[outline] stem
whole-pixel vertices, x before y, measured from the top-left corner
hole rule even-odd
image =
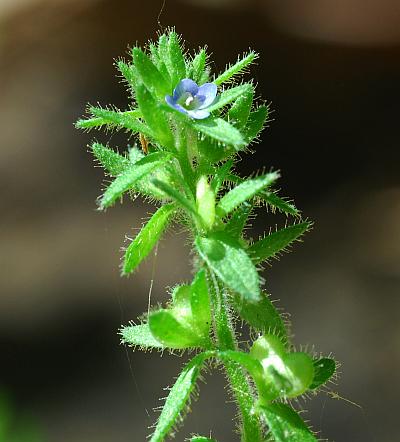
[[[262,437],[260,423],[256,415],[252,411],[254,400],[253,391],[246,375],[240,366],[236,363],[232,361],[225,361],[224,364],[232,390],[235,396],[236,401],[241,414],[242,426],[242,442],[262,442]],[[227,350],[237,350],[237,346],[236,337],[229,317],[226,299],[222,290],[221,290],[215,275],[210,268],[209,273],[212,284],[210,286],[211,301],[213,306],[214,324],[217,341],[217,348],[222,351]]]

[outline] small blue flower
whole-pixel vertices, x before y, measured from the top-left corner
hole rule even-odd
[[[168,105],[182,113],[186,114],[195,119],[206,119],[210,114],[206,109],[214,102],[217,94],[217,86],[212,83],[206,83],[200,86],[198,86],[192,79],[182,79],[175,88],[172,96],[166,95],[165,99]]]

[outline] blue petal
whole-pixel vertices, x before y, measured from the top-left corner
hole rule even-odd
[[[166,103],[171,107],[180,112],[186,114],[188,113],[186,109],[185,109],[180,105],[176,103],[172,96],[168,95],[166,95],[165,98]]]
[[[184,93],[189,93],[193,96],[195,96],[198,92],[199,88],[195,82],[193,80],[189,79],[182,79],[175,88],[173,92],[173,98],[176,102]]]
[[[217,93],[217,87],[215,84],[211,83],[205,83],[198,88],[197,97],[202,103],[199,109],[202,109],[207,107],[211,105],[214,101],[216,97]]]
[[[195,119],[203,119],[207,118],[210,114],[211,113],[205,110],[195,109],[197,110],[192,110],[186,111],[189,116]]]

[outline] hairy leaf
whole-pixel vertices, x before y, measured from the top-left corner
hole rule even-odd
[[[246,69],[248,65],[252,63],[259,55],[252,51],[251,52],[238,61],[233,65],[229,67],[212,82],[219,85],[230,80],[236,75],[242,72]]]
[[[242,237],[243,231],[247,223],[249,217],[253,209],[253,205],[250,201],[246,201],[237,208],[232,214],[232,215],[226,224],[225,231],[233,237],[238,239]]]
[[[130,346],[138,346],[143,349],[157,348],[162,350],[165,346],[155,339],[151,332],[148,324],[139,324],[141,325],[127,326],[123,327],[120,332],[121,336],[121,342]]]
[[[276,256],[280,252],[285,251],[292,242],[297,240],[307,231],[312,227],[312,223],[306,221],[301,223],[295,224],[279,230],[268,235],[256,242],[247,249],[247,252],[256,264],[268,259]]]
[[[192,126],[201,133],[224,144],[233,146],[236,150],[240,150],[246,144],[244,139],[242,135],[236,128],[226,121],[221,118],[207,118],[209,119],[193,121]]]
[[[207,107],[207,111],[212,112],[221,108],[232,102],[242,95],[247,94],[254,88],[251,84],[244,84],[226,90],[222,92],[211,106]]]
[[[197,273],[191,286],[191,308],[193,316],[193,319],[198,326],[200,330],[208,329],[209,331],[211,319],[210,299],[209,295],[205,271],[204,268]]]
[[[117,176],[123,172],[130,165],[130,161],[126,157],[111,149],[97,142],[93,142],[91,146],[92,151],[95,157],[106,171],[112,176]]]
[[[171,159],[170,155],[163,152],[158,152],[148,155],[139,161],[116,178],[106,190],[100,200],[100,207],[103,209],[110,206],[125,192],[133,188],[134,185],[145,176],[157,168]]]
[[[259,412],[263,417],[270,430],[275,442],[316,442],[318,441],[300,417],[292,408],[285,404],[281,403],[272,403],[258,408]]]
[[[246,127],[245,136],[247,142],[250,142],[256,138],[263,128],[268,118],[269,114],[269,110],[267,106],[260,106],[254,111],[250,113]]]
[[[228,287],[239,294],[244,298],[251,302],[256,302],[260,297],[259,279],[257,271],[248,255],[238,242],[233,238],[222,232],[210,234],[208,237],[197,237],[195,243],[201,257],[206,261],[209,266]]]
[[[197,212],[195,207],[193,203],[189,200],[178,190],[173,187],[167,183],[157,179],[154,179],[152,182],[154,186],[155,186],[163,192],[169,197],[175,201],[190,213],[197,216]]]
[[[184,368],[170,391],[158,420],[155,430],[149,442],[162,442],[182,418],[182,414],[185,410],[187,408],[190,397],[194,390],[202,367],[207,354],[203,353],[194,357]]]
[[[336,364],[334,360],[330,358],[321,358],[313,361],[314,367],[314,378],[309,388],[311,389],[315,389],[326,383],[335,374],[336,368]]]
[[[233,165],[233,160],[227,160],[222,166],[218,168],[214,174],[214,176],[211,183],[211,187],[215,194],[217,194],[224,181]]]
[[[205,69],[207,56],[204,48],[202,48],[196,55],[191,63],[191,64],[188,71],[188,78],[192,79],[198,84],[199,84],[203,73]]]
[[[164,99],[165,95],[170,92],[170,85],[168,81],[164,76],[158,69],[144,52],[140,48],[136,47],[132,51],[132,55],[135,67],[140,76],[141,80],[148,90],[156,97],[160,99]]]
[[[168,50],[167,67],[170,74],[173,86],[174,88],[178,83],[178,82],[186,77],[186,66],[185,62],[180,45],[178,35],[173,31],[169,33],[168,44]]]
[[[279,174],[276,171],[265,175],[243,181],[242,183],[232,189],[221,198],[216,208],[216,213],[221,217],[226,216],[242,203],[253,197],[264,188],[271,185],[279,178]]]
[[[251,88],[238,97],[231,107],[228,112],[228,116],[231,123],[236,127],[241,130],[245,127],[249,117],[252,105],[254,94],[254,88]]]
[[[260,198],[266,201],[272,208],[277,210],[288,215],[296,216],[300,216],[300,212],[292,203],[288,202],[281,198],[275,193],[266,191],[259,194]]]
[[[126,275],[134,271],[139,264],[145,259],[159,240],[168,225],[171,216],[176,208],[174,204],[169,204],[161,207],[156,211],[131,243],[130,243],[125,252],[122,273]]]

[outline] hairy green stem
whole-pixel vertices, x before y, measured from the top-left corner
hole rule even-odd
[[[241,414],[242,424],[242,442],[262,442],[262,435],[259,420],[252,410],[255,401],[252,389],[247,377],[240,365],[232,361],[225,361],[224,364],[231,387]],[[235,334],[229,318],[227,302],[223,292],[220,287],[213,271],[209,268],[209,279],[211,283],[209,289],[213,310],[213,318],[217,343],[216,344],[217,348],[222,351],[227,350],[237,350],[237,344]]]

